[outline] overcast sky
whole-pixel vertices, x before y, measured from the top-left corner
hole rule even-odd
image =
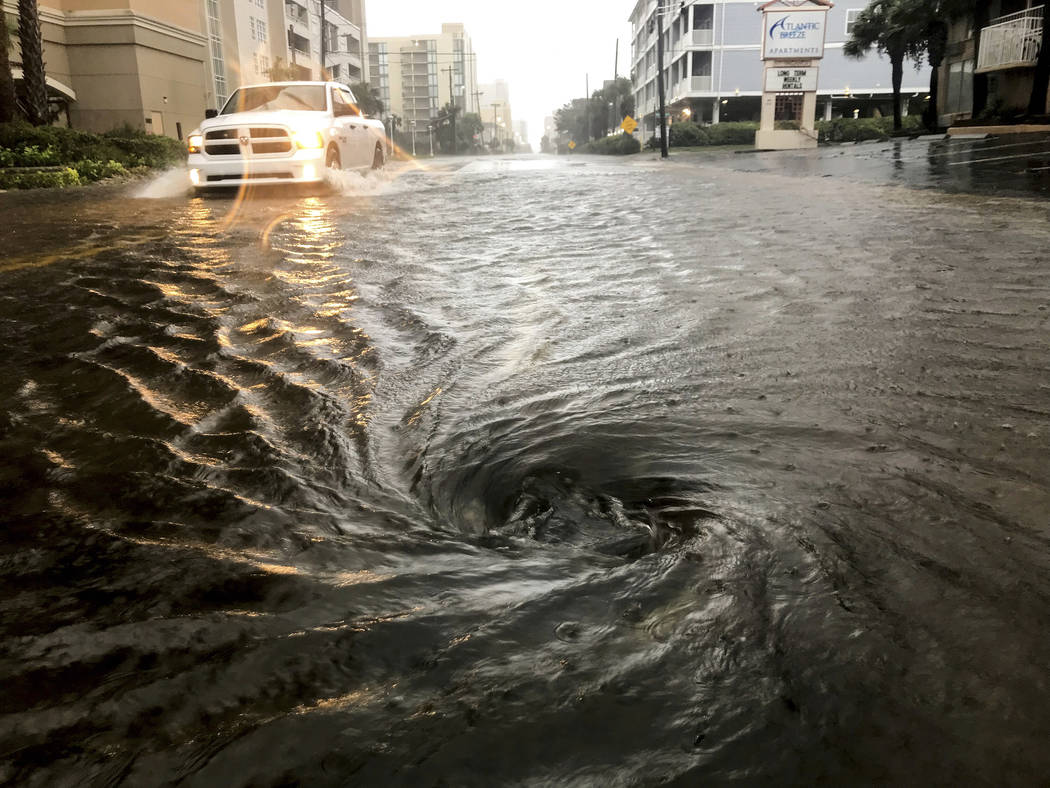
[[[589,72],[592,92],[613,75],[616,41],[620,37],[620,75],[630,75],[630,25],[628,19],[636,0],[533,0],[523,3],[509,3],[502,0],[366,0],[368,34],[375,37],[420,35],[439,32],[442,22],[463,22],[478,58],[478,78],[483,84],[504,78],[509,84],[514,119],[528,121],[530,141],[538,151],[538,142],[543,133],[543,118],[573,98],[584,96],[586,76]]]

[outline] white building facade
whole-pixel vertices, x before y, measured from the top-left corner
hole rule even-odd
[[[670,117],[688,116],[700,124],[759,119],[762,88],[762,19],[753,0],[689,0],[671,4],[672,12],[663,14],[665,96]],[[876,53],[859,60],[847,58],[842,50],[858,13],[869,4],[864,0],[838,0],[828,14],[828,31],[818,85],[818,117],[866,115],[887,110],[892,96],[890,62]],[[656,0],[638,0],[630,17],[633,33],[631,61],[637,111],[646,138],[656,132],[658,114]],[[927,96],[931,72],[928,64],[918,67],[907,63],[902,91],[905,97],[920,102]]]
[[[320,62],[322,26],[320,0],[203,0],[204,28],[208,36],[209,52],[207,71],[209,89],[206,105],[221,108],[231,93],[242,85],[270,81],[272,69],[280,69],[289,77],[306,80],[330,78],[349,83],[367,81],[366,41],[361,27],[339,13],[335,0],[329,0],[324,10],[327,51],[326,62],[328,73],[323,75]]]

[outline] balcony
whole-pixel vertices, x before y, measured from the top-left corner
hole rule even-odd
[[[672,103],[688,97],[703,93],[710,93],[713,88],[713,79],[711,75],[705,76],[697,76],[687,77],[680,80],[672,86],[670,91]]]
[[[698,29],[691,32],[691,44],[695,47],[711,47],[713,44],[713,29]]]
[[[1042,24],[1043,5],[993,20],[991,25],[982,29],[980,35],[979,58],[976,71],[982,73],[1016,68],[1033,67],[1036,63],[1043,35]]]

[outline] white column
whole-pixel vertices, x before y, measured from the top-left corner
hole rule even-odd
[[[720,121],[720,101],[718,98],[714,98],[712,105],[712,123],[717,125]]]

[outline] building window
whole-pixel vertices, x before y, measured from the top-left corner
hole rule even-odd
[[[249,18],[249,31],[252,39],[263,43],[268,41],[267,30],[267,23],[263,20],[253,16]]]
[[[693,30],[700,31],[700,30],[707,31],[713,30],[714,22],[714,6],[709,4],[693,5]]]
[[[691,76],[695,77],[708,76],[712,76],[712,52],[708,51],[694,51],[692,54],[692,65]]]
[[[857,17],[862,9],[853,8],[853,9],[846,9],[846,19],[845,34],[847,38],[851,37],[856,21]]]

